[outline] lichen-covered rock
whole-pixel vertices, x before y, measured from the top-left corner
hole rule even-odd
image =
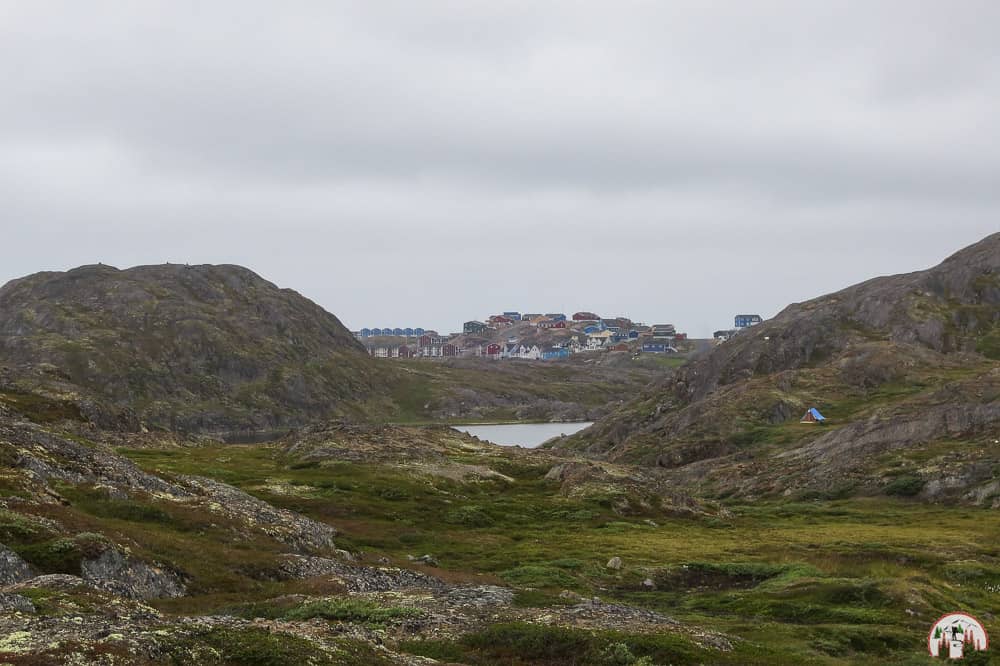
[[[9,592],[0,592],[0,612],[10,612],[33,613],[37,610],[30,599],[22,595]]]
[[[31,578],[34,574],[33,568],[18,555],[1,544],[0,545],[0,585],[6,586],[26,580]]]
[[[390,567],[371,567],[348,563],[334,559],[296,555],[288,555],[283,560],[279,568],[282,576],[291,579],[297,579],[321,576],[333,576],[341,580],[348,591],[355,592],[375,592],[417,588],[444,588],[444,582],[425,574],[406,569]]]
[[[83,580],[99,588],[127,598],[138,599],[169,598],[183,596],[186,590],[183,581],[174,573],[126,556],[114,549],[107,549],[97,558],[82,560],[81,567]]]
[[[276,507],[231,486],[208,478],[195,476],[183,476],[179,479],[194,493],[207,503],[209,510],[222,514],[233,520],[242,522],[249,528],[260,530],[276,540],[302,551],[318,550],[325,551],[335,549],[334,538],[338,532],[332,526],[313,520],[294,512]]]
[[[57,480],[76,484],[87,483],[113,488],[120,494],[135,491],[152,494],[163,494],[179,497],[190,496],[187,491],[155,475],[146,473],[131,461],[99,445],[87,446],[73,439],[50,432],[37,425],[10,419],[0,419],[0,443],[10,447],[13,466],[26,471],[37,484],[44,486],[48,481]]]
[[[514,597],[514,591],[508,588],[490,585],[466,586],[451,588],[446,592],[445,597],[449,603],[462,607],[486,608],[491,607],[506,607],[512,604]]]

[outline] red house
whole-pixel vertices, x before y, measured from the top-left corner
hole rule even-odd
[[[490,343],[485,349],[485,356],[497,359],[501,356],[503,349],[502,345],[495,343]]]
[[[442,345],[441,351],[441,355],[445,357],[452,357],[457,356],[457,348],[454,344],[449,343]]]
[[[414,358],[414,351],[406,345],[401,345],[398,350],[398,358]]]
[[[597,315],[591,312],[584,312],[586,311],[573,314],[572,319],[575,321],[596,321],[600,319]]]

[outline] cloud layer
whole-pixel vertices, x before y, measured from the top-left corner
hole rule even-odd
[[[1000,227],[1000,76],[997,3],[870,2],[621,3],[325,2],[0,3],[0,184],[1,278],[101,261],[121,266],[165,261],[241,263],[316,300],[354,327],[409,325],[455,330],[462,320],[500,309],[586,309],[672,323],[701,336],[727,324],[736,310],[773,314],[782,306],[877,274],[923,268]]]

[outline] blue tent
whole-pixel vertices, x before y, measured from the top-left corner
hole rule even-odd
[[[827,419],[815,408],[810,408],[804,415],[801,420],[801,422],[806,423],[822,423]]]

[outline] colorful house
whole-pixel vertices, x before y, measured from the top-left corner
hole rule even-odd
[[[735,328],[740,329],[756,325],[762,323],[763,319],[759,314],[741,314],[735,316],[734,320],[735,324]]]
[[[486,324],[482,322],[473,320],[474,321],[468,321],[463,324],[463,334],[472,334],[479,333],[483,331],[487,328]]]

